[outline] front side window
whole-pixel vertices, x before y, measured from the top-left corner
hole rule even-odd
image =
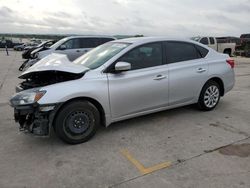
[[[162,65],[162,44],[160,43],[149,43],[151,44],[146,44],[131,50],[123,56],[117,61],[120,61],[127,62],[131,64],[131,70],[133,70],[151,67],[155,66]]]
[[[200,41],[200,43],[205,44],[203,45],[208,45],[208,38],[207,37],[203,37]]]
[[[62,44],[62,45],[66,47],[66,49],[75,49],[80,48],[80,44],[79,39],[75,38],[76,39],[71,39]]]
[[[98,48],[94,48],[94,49],[75,60],[73,63],[85,66],[86,67],[92,69],[98,68],[99,67],[105,63],[110,59],[127,47],[131,44],[129,43],[124,43],[114,42],[110,42],[112,43],[107,43],[97,47]]]
[[[201,56],[195,47],[194,44],[182,42],[167,42],[166,45],[166,51],[167,59],[167,63],[173,63],[178,62],[191,60],[200,58]]]

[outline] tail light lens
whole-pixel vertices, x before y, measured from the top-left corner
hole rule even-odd
[[[235,64],[235,61],[233,59],[229,59],[225,61],[232,67],[230,68],[234,68]]]

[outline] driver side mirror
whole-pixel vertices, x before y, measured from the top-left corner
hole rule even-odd
[[[59,49],[60,50],[66,50],[67,49],[66,45],[64,45],[62,44]]]
[[[115,71],[118,72],[127,71],[131,69],[131,64],[127,62],[117,62],[115,65]]]

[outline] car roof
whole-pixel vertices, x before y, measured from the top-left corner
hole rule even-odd
[[[164,41],[176,41],[185,42],[194,43],[198,44],[192,40],[183,38],[178,38],[162,37],[136,37],[134,38],[130,38],[122,39],[114,41],[115,42],[123,42],[127,43],[140,44],[153,42]]]
[[[115,37],[102,35],[85,35],[87,36],[83,35],[75,35],[77,36],[71,36],[63,38],[66,39],[83,38],[108,38],[117,39]]]

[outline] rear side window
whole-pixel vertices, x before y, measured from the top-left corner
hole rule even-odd
[[[97,38],[81,38],[80,41],[81,41],[80,44],[81,48],[94,48],[98,46],[99,44],[99,39]]]
[[[200,41],[200,43],[207,45],[208,45],[208,38],[207,37],[203,37]]]
[[[166,45],[166,51],[167,59],[167,63],[173,63],[178,62],[191,60],[201,58],[201,54],[199,52],[195,47],[194,44],[182,42],[167,42]]]
[[[115,40],[112,38],[100,38],[99,41],[99,45],[103,44],[107,42]]]
[[[213,37],[209,37],[210,43],[211,44],[215,44],[215,41]]]
[[[196,48],[199,52],[202,58],[203,58],[208,54],[209,50],[207,50],[207,49],[202,47],[198,45],[195,45]]]

